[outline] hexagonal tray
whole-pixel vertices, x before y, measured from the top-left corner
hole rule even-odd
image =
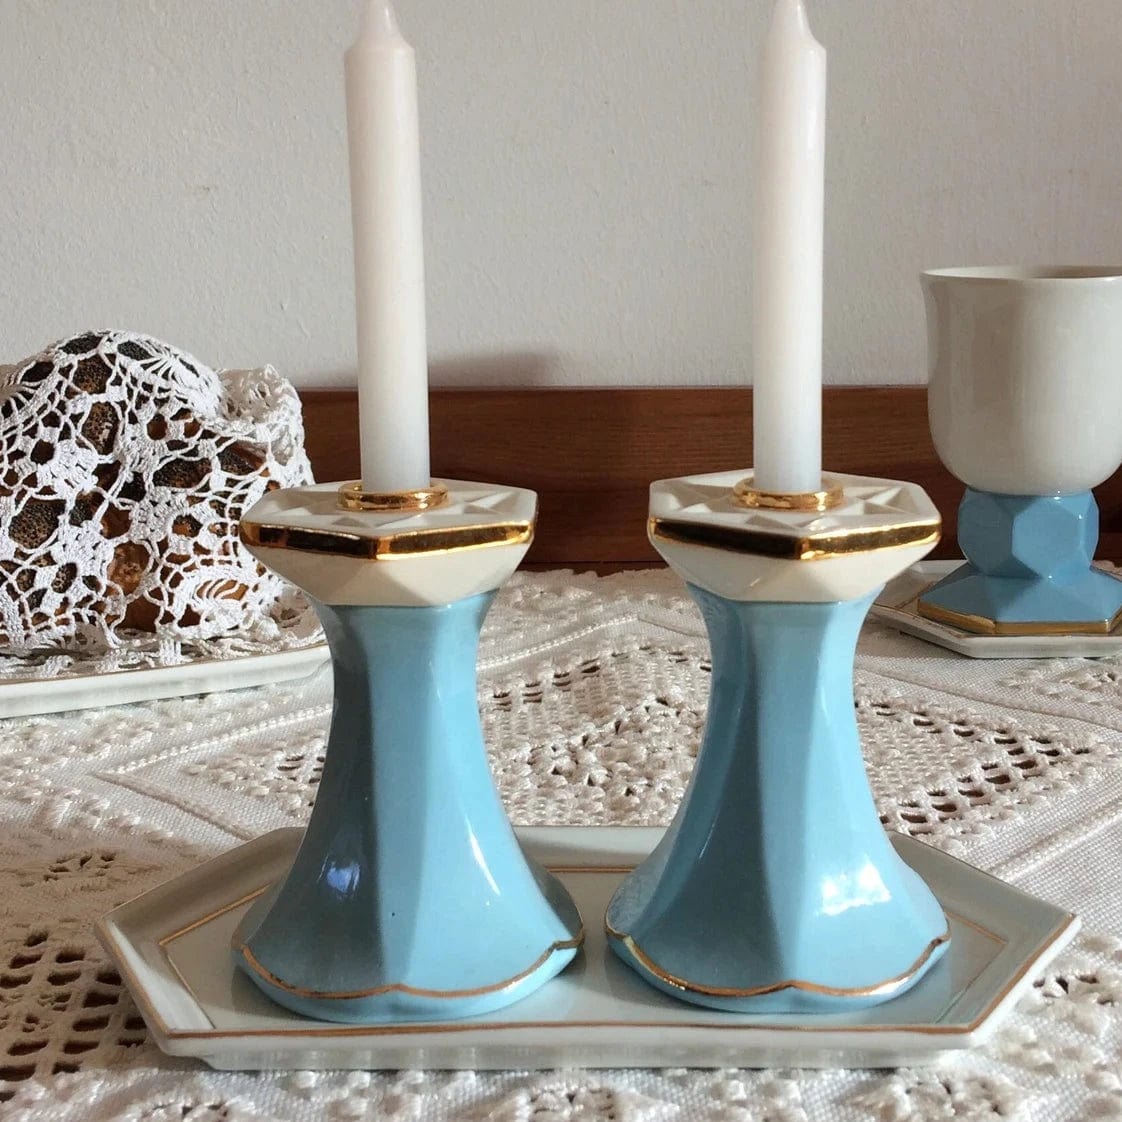
[[[1054,634],[1034,636],[1002,636],[971,633],[951,625],[928,619],[919,614],[917,600],[926,589],[962,565],[963,561],[921,561],[888,583],[871,608],[870,616],[902,632],[973,658],[998,659],[1077,657],[1104,657],[1122,653],[1122,626],[1107,634]],[[1112,575],[1119,575],[1111,568]]]
[[[948,1050],[972,1047],[986,1038],[1040,970],[1078,930],[1078,918],[906,836],[892,839],[902,857],[927,879],[949,915],[952,931],[951,951],[918,986],[898,999],[861,1013],[786,1018],[734,1015],[677,1002],[643,983],[608,951],[603,932],[603,912],[621,877],[651,850],[662,831],[648,828],[549,827],[518,831],[526,849],[561,876],[583,913],[588,934],[584,952],[565,973],[530,997],[497,1013],[460,1021],[363,1027],[306,1021],[274,1005],[232,967],[229,937],[250,901],[287,870],[301,837],[298,829],[278,830],[228,852],[114,910],[98,924],[98,935],[122,972],[158,1045],[169,1054],[197,1057],[222,1069],[455,1068],[475,1069],[648,1066],[886,1066],[930,1062]]]

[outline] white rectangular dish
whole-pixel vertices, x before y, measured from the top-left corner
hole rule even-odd
[[[559,1067],[754,1066],[878,1067],[930,1062],[946,1051],[974,1046],[984,1040],[1040,970],[1078,930],[1077,918],[911,838],[893,837],[900,854],[927,879],[949,915],[952,933],[951,951],[917,987],[899,999],[860,1013],[807,1017],[753,1017],[723,1013],[678,1002],[646,985],[609,952],[603,933],[603,911],[622,876],[655,845],[662,831],[645,828],[548,827],[519,830],[525,848],[561,876],[582,911],[588,936],[582,953],[565,973],[526,1000],[494,1014],[458,1021],[380,1026],[350,1026],[304,1020],[274,1005],[233,968],[229,936],[252,898],[286,871],[301,837],[299,829],[278,830],[213,859],[110,913],[99,925],[98,935],[120,968],[159,1047],[173,1055],[195,1057],[221,1069],[410,1068],[522,1069]]]
[[[284,651],[217,658],[200,658],[177,665],[128,669],[105,673],[69,671],[56,677],[0,677],[0,719],[84,709],[262,686],[307,677],[329,663],[327,642],[321,641]]]

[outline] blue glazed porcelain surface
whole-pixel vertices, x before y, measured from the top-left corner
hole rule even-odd
[[[1000,625],[1020,625],[1020,630],[1038,623],[1041,631],[1062,629],[1068,623],[1073,630],[1106,629],[1122,609],[1122,582],[1091,567],[1099,530],[1098,507],[1091,493],[1049,496],[1002,495],[967,489],[959,510],[958,541],[969,562],[924,593],[919,602],[921,614],[942,618],[946,613],[967,618],[952,621],[969,630],[1001,630]]]
[[[898,858],[881,825],[865,778],[853,706],[852,675],[857,633],[874,596],[841,603],[737,602],[691,586],[708,628],[713,653],[713,679],[706,731],[694,775],[675,821],[652,856],[626,879],[609,906],[606,925],[615,951],[651,983],[670,994],[700,1005],[745,1012],[790,1013],[842,1011],[872,1005],[906,991],[946,951],[948,926],[938,902],[922,880]]]
[[[582,934],[580,916],[561,884],[523,855],[490,777],[477,709],[475,663],[479,629],[493,596],[491,592],[440,607],[316,606],[331,645],[335,679],[334,709],[323,774],[307,831],[289,875],[255,902],[233,938],[234,962],[268,995],[296,1013],[327,1020],[371,1023],[463,1017],[494,1010],[524,997],[561,971],[576,953]]]

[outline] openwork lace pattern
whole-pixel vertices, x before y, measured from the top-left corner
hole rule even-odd
[[[147,336],[113,331],[71,336],[0,375],[0,653],[35,657],[31,670],[43,663],[42,651],[98,658],[110,652],[136,652],[159,664],[191,655],[189,646],[238,632],[243,642],[276,643],[294,626],[307,631],[306,606],[285,595],[283,581],[260,566],[237,539],[240,514],[268,490],[310,481],[299,402],[293,388],[272,369],[215,372],[187,354]],[[0,673],[16,674],[20,667],[8,663]]]
[[[223,1073],[164,1057],[151,1043],[128,993],[92,934],[92,922],[112,906],[251,836],[304,820],[315,797],[331,703],[328,676],[264,689],[0,723],[0,1099],[5,1120],[247,1122],[364,1119],[653,1122],[808,1122],[925,1122],[929,1119],[1017,1122],[1122,1118],[1122,780],[1122,663],[1104,662],[966,663],[919,642],[870,626],[859,649],[855,711],[882,820],[1084,914],[1085,934],[1052,964],[989,1045],[921,1069],[886,1072],[703,1070],[544,1072],[345,1072]],[[703,730],[711,669],[701,618],[676,578],[658,571],[605,578],[568,574],[519,575],[501,593],[486,626],[480,657],[479,697],[493,770],[507,807],[518,822],[668,823],[688,781]]]

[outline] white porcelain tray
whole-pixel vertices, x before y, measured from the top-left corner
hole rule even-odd
[[[1101,657],[1122,653],[1122,626],[1105,635],[994,636],[975,634],[919,616],[916,600],[928,587],[963,564],[961,560],[920,562],[887,584],[871,609],[871,616],[901,631],[970,657],[992,659],[1000,658]]]
[[[917,987],[899,999],[863,1013],[793,1018],[730,1015],[677,1002],[647,986],[608,952],[603,933],[603,912],[622,875],[655,845],[662,831],[639,828],[552,827],[520,830],[523,844],[562,877],[581,909],[588,933],[584,951],[564,974],[527,999],[498,1013],[461,1021],[374,1027],[345,1026],[301,1019],[273,1004],[232,968],[229,936],[252,898],[287,869],[300,839],[300,830],[279,830],[233,850],[111,912],[98,926],[98,935],[122,972],[158,1045],[170,1054],[195,1057],[222,1069],[454,1068],[491,1069],[642,1066],[884,1066],[930,1062],[946,1051],[974,1046],[986,1038],[1038,972],[1076,932],[1078,919],[910,838],[893,838],[901,855],[928,880],[949,914],[953,936],[949,953]]]
[[[322,641],[308,646],[274,653],[253,654],[227,658],[200,659],[175,666],[123,670],[109,673],[85,673],[70,671],[56,678],[0,678],[0,719],[67,711],[260,686],[307,676],[329,662],[327,643]]]

